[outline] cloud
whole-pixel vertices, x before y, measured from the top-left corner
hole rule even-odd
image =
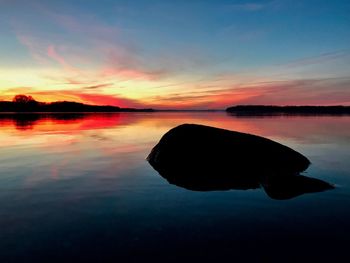
[[[220,88],[221,84],[205,90],[200,89],[196,91],[179,92],[175,92],[164,95],[159,95],[153,96],[139,100],[130,99],[116,94],[112,95],[90,92],[101,87],[108,87],[110,83],[99,84],[91,87],[87,86],[85,90],[72,90],[38,91],[29,87],[14,88],[3,92],[3,96],[0,99],[12,99],[13,96],[20,93],[30,95],[39,100],[47,101],[64,100],[76,101],[90,104],[105,105],[112,105],[124,107],[171,109],[223,109],[229,106],[240,104],[288,105],[350,105],[350,78],[330,78],[320,79],[309,79],[255,82],[232,85],[226,88]],[[210,86],[209,82],[206,86]]]
[[[288,62],[284,64],[257,68],[239,66],[240,57],[233,61],[230,54],[225,62],[217,67],[215,58],[210,56],[211,51],[201,52],[200,48],[187,46],[180,43],[171,43],[167,46],[159,43],[164,49],[157,49],[153,46],[143,49],[143,41],[135,42],[131,36],[137,33],[130,34],[117,24],[113,24],[113,19],[102,21],[94,14],[80,12],[72,16],[72,10],[62,9],[56,12],[42,8],[36,13],[35,19],[31,16],[20,16],[15,19],[15,30],[19,41],[26,47],[33,58],[42,67],[35,67],[35,79],[31,80],[24,71],[17,74],[23,78],[8,78],[5,83],[8,87],[26,85],[48,90],[53,89],[60,90],[37,95],[47,98],[55,98],[85,101],[92,103],[123,103],[127,105],[146,105],[138,101],[127,99],[129,95],[149,99],[148,105],[171,108],[176,107],[196,108],[201,107],[223,108],[234,103],[291,104],[296,103],[348,103],[349,99],[348,89],[350,84],[339,80],[290,80],[304,76],[338,76],[347,74],[347,64],[343,61],[334,67],[325,64],[339,59],[346,55],[345,51],[330,52],[317,56]],[[230,35],[236,40],[243,42],[257,40],[267,34],[262,30],[251,28],[249,23],[243,27],[229,26],[221,31],[223,37]],[[228,11],[257,12],[263,10],[271,10],[284,1],[255,1],[246,3],[229,5]],[[226,79],[224,70],[232,67],[241,69],[236,75],[230,74]],[[284,79],[284,81],[261,82],[267,79]],[[215,74],[222,74],[221,79],[215,79]],[[303,68],[310,65],[317,65],[309,68]],[[106,95],[107,91],[115,95]],[[121,85],[127,88],[122,90]],[[200,81],[195,79],[205,79]]]
[[[75,17],[68,15],[53,12],[41,6],[37,11],[43,21],[48,20],[50,23],[51,30],[47,31],[22,17],[12,21],[12,25],[19,42],[27,48],[34,61],[45,67],[51,67],[56,66],[56,71],[61,71],[62,81],[66,79],[74,80],[69,83],[79,85],[86,82],[93,83],[113,79],[117,81],[134,80],[153,81],[164,77],[167,73],[163,66],[154,64],[151,68],[148,61],[145,60],[140,48],[135,45],[127,36],[123,35],[122,30],[116,26],[107,25],[98,20],[93,16],[79,14]],[[57,68],[58,64],[61,68]]]
[[[63,68],[69,71],[75,72],[79,72],[79,70],[67,62],[65,58],[58,53],[55,46],[53,45],[49,45],[47,49],[47,53],[48,57],[59,63]]]
[[[143,108],[145,107],[144,104],[136,100],[126,98],[117,96],[115,95],[110,95],[93,93],[89,93],[71,92],[71,94],[77,97],[83,102],[88,104],[101,105],[110,105],[122,107],[126,107]]]
[[[33,59],[38,63],[43,65],[47,65],[49,61],[48,62],[47,54],[41,44],[41,43],[40,39],[36,38],[37,37],[27,35],[22,33],[23,32],[18,32],[17,31],[16,36],[19,42],[28,49],[28,51]]]
[[[145,108],[145,104],[141,101],[133,99],[126,98],[122,96],[96,93],[92,92],[88,92],[83,90],[64,90],[42,91],[37,90],[32,87],[19,87],[17,88],[13,88],[2,91],[2,96],[0,96],[0,100],[11,100],[15,95],[20,94],[30,95],[31,96],[38,101],[46,102],[63,101],[72,101],[96,105],[109,105],[122,107],[126,107]]]
[[[96,78],[109,78],[113,77],[122,80],[128,80],[133,79],[149,81],[158,80],[174,72],[172,65],[170,64],[174,59],[163,60],[163,56],[154,57],[150,58],[145,55],[141,46],[130,38],[126,31],[118,26],[107,24],[102,22],[92,15],[82,15],[75,17],[65,14],[60,14],[44,9],[45,14],[56,23],[59,27],[64,29],[67,33],[80,38],[84,43],[81,48],[74,47],[68,56],[73,57],[76,53],[80,53],[80,57],[86,57],[95,67]],[[69,42],[64,45],[71,45]]]
[[[285,63],[282,65],[288,68],[291,68],[303,66],[315,65],[323,63],[326,63],[334,60],[343,59],[346,57],[349,57],[349,52],[346,50],[342,50],[340,51],[336,51],[324,53],[319,55],[300,59],[295,60],[288,63]]]
[[[83,87],[82,89],[90,90],[104,88],[104,87],[108,87],[113,86],[113,83],[106,83],[104,84],[100,84],[91,86]]]
[[[297,80],[277,81],[255,82],[232,86],[229,88],[225,88],[202,91],[176,93],[150,98],[151,103],[154,107],[165,108],[171,108],[171,106],[178,108],[202,109],[206,108],[215,109],[223,109],[229,106],[239,104],[253,104],[278,105],[350,105],[350,78],[329,78],[327,79],[305,79]]]
[[[65,84],[76,85],[89,84],[86,82],[82,81],[69,77],[68,78],[64,78],[64,82],[65,80],[66,82],[62,84]],[[52,78],[53,80],[57,80],[56,78]],[[61,78],[58,80],[62,80]]]
[[[81,12],[73,15],[71,10],[63,9],[53,11],[49,4],[42,2],[31,9],[36,12],[36,20],[25,16],[13,18],[12,25],[19,41],[28,49],[35,62],[39,62],[40,66],[55,69],[57,73],[54,77],[60,76],[62,85],[68,79],[74,80],[70,85],[85,83],[92,86],[101,82],[119,82],[132,80],[146,82],[154,82],[195,71],[202,71],[215,63],[209,51],[202,50],[200,46],[192,46],[175,43],[171,46],[165,46],[161,49],[151,51],[149,47],[144,48],[143,43],[134,39],[135,32],[130,33],[130,29],[125,29],[116,23],[103,21],[97,15]],[[46,26],[40,26],[46,22]]]
[[[308,79],[285,81],[277,81],[257,83],[238,89],[239,90],[232,89],[232,95],[233,101],[236,94],[248,92],[255,94],[256,95],[237,101],[239,104],[254,104],[289,105],[337,105],[342,104],[350,105],[350,91],[348,88],[350,85],[350,78],[347,79],[337,78],[331,79]]]

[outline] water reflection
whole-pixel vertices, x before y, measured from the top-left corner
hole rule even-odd
[[[11,123],[15,126],[17,130],[28,130],[32,129],[37,125],[45,121],[50,120],[54,123],[59,123],[77,122],[85,118],[92,117],[87,114],[79,113],[63,113],[47,114],[35,113],[19,114],[13,113],[15,114],[0,114],[0,124],[5,125],[3,124]]]
[[[197,112],[185,113],[158,112],[156,113],[83,113],[27,114],[0,114],[0,126],[2,131],[6,131],[6,135],[13,135],[15,132],[14,128],[19,131],[24,130],[31,130],[34,132],[59,132],[63,130],[73,132],[78,132],[84,130],[104,129],[109,128],[128,127],[135,125],[143,129],[156,129],[164,133],[172,127],[184,123],[196,123],[245,132],[276,139],[286,139],[306,143],[324,143],[324,139],[331,138],[348,142],[350,139],[350,135],[348,131],[350,128],[350,116],[304,116],[300,115],[296,116],[241,116],[239,117],[220,112],[216,113],[203,113]]]
[[[101,126],[101,120],[105,120],[112,119],[116,120],[120,118],[119,113],[104,113],[100,114],[84,113],[24,113],[10,113],[6,114],[0,114],[0,126],[5,126],[14,125],[16,129],[21,130],[26,130],[36,128],[42,126],[45,124],[50,124],[53,126],[60,124],[82,123],[87,120],[94,120],[94,125],[91,126],[91,129],[98,128]],[[107,124],[111,125],[108,121]]]
[[[22,115],[15,115],[12,119],[15,125],[16,129],[20,130],[24,130],[33,129],[34,126],[36,122],[40,119],[39,115],[28,114]]]
[[[238,261],[279,261],[287,255],[291,255],[290,261],[306,260],[311,261],[336,261],[346,257],[350,228],[350,189],[349,170],[350,118],[346,116],[338,117],[325,116],[311,117],[298,116],[294,117],[238,118],[222,113],[191,112],[187,113],[141,113],[91,114],[69,118],[58,118],[53,115],[42,115],[26,122],[16,121],[16,117],[0,116],[0,262],[138,262],[147,259],[172,262],[179,261],[208,262],[223,261],[233,256]],[[145,160],[150,150],[168,130],[182,123],[197,123],[264,136],[289,146],[307,156],[312,163],[306,175],[334,183],[337,189],[320,194],[309,194],[283,202],[277,202],[269,198],[261,190],[241,191],[216,191],[196,192],[169,185]],[[311,191],[310,185],[318,187],[314,180],[299,176],[285,185],[277,180],[263,180],[248,182],[244,185],[237,181],[233,187],[260,188],[273,198],[289,198],[296,193]],[[289,195],[282,197],[280,191]],[[200,187],[194,184],[187,187]]]

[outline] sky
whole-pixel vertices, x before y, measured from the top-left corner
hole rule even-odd
[[[48,0],[0,0],[0,100],[11,100],[16,93],[30,95],[39,101],[74,101],[99,105],[114,105],[124,107],[150,107],[158,109],[223,109],[229,106],[241,104],[296,105],[350,105],[350,0],[268,0],[264,1],[192,0]]]

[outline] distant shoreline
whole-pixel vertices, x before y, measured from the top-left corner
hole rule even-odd
[[[185,112],[191,113],[200,112],[226,112],[229,114],[237,116],[270,116],[307,115],[350,115],[350,106],[337,105],[333,106],[284,106],[262,105],[237,105],[223,109],[164,109],[142,108],[122,108],[117,106],[101,105],[92,105],[68,101],[60,101],[48,103],[35,101],[32,97],[23,95],[16,95],[12,101],[0,101],[0,114],[15,114],[19,115],[23,114],[79,114],[108,113],[138,112],[149,113],[153,113],[172,112],[176,113]]]
[[[44,111],[31,111],[27,112],[21,111],[16,112],[0,111],[0,119],[8,117],[19,116],[17,117],[24,116],[22,117],[37,115],[48,116],[52,115],[63,116],[92,115],[94,114],[99,115],[103,115],[129,113],[146,113],[153,114],[160,113],[158,114],[167,113],[219,113],[225,113],[232,116],[241,117],[267,117],[300,116],[350,116],[350,111],[335,112],[333,111],[311,112],[301,112],[303,111],[295,112],[273,111],[238,111],[216,110],[159,110],[155,109],[149,110],[136,109],[134,110],[110,111]]]
[[[48,103],[38,102],[34,100],[30,100],[28,101],[22,102],[0,101],[0,113],[16,113],[20,114],[35,113],[97,113],[102,112],[106,113],[121,112],[153,112],[154,110],[149,108],[145,109],[129,108],[123,108],[115,106],[101,105],[90,105],[81,103],[64,101],[60,102],[56,102]]]
[[[226,112],[233,115],[243,116],[245,115],[249,116],[258,115],[287,115],[285,116],[292,115],[350,115],[350,106],[344,106],[340,105],[334,106],[281,106],[259,105],[236,105],[238,106],[233,106],[226,109]]]

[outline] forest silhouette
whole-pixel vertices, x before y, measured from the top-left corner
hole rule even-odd
[[[49,103],[36,101],[32,96],[22,95],[24,94],[20,94],[13,97],[13,101],[0,101],[0,112],[132,112],[136,111],[147,112],[154,111],[150,109],[122,108],[117,106],[101,105],[90,105],[82,103],[67,101],[58,101]]]

